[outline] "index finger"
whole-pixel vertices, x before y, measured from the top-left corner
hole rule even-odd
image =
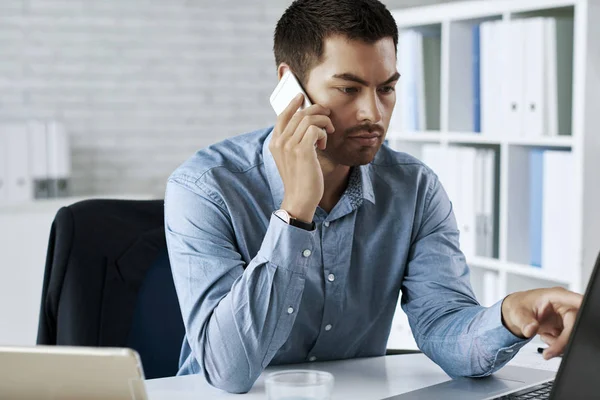
[[[549,298],[550,302],[558,309],[563,308],[567,308],[569,309],[574,308],[578,310],[581,306],[583,298],[583,296],[577,293],[565,290],[552,292]]]
[[[573,309],[563,316],[563,329],[561,333],[551,345],[544,351],[543,355],[546,360],[562,354],[563,353],[568,342],[574,326],[577,314]]]
[[[277,122],[274,130],[277,134],[281,134],[284,130],[293,116],[303,103],[304,101],[304,95],[301,93],[297,94],[288,105],[280,114],[277,118]]]

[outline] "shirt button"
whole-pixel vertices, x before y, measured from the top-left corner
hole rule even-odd
[[[291,307],[290,306],[287,310],[288,315],[289,314],[292,314],[294,311],[295,310]]]
[[[329,324],[325,326],[325,331],[330,331],[332,328],[332,326],[333,325]]]
[[[328,280],[331,282],[333,282],[335,279],[335,275],[333,274],[329,274],[328,276]]]
[[[310,362],[313,362],[317,360],[317,357],[313,356],[312,355],[309,359]]]
[[[326,221],[322,224],[326,227],[329,227],[330,226],[330,222],[328,221]]]
[[[305,258],[310,257],[312,253],[309,249],[307,249],[302,252],[304,253],[302,253]]]

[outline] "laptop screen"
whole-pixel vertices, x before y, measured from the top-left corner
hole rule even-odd
[[[589,399],[600,398],[600,344],[600,255],[599,255],[587,288],[583,303],[578,315],[575,326],[555,381],[551,399],[555,400],[570,399]]]

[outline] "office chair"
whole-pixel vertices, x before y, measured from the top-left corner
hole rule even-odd
[[[177,373],[180,349],[185,332],[170,269],[164,233],[164,204],[163,200],[141,201],[111,200],[87,200],[59,209],[51,228],[43,285],[37,343],[47,345],[131,347],[140,353],[146,378],[173,376]]]

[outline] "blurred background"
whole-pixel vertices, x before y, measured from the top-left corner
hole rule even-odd
[[[70,194],[80,196],[110,194],[144,194],[162,197],[167,177],[176,167],[198,149],[226,138],[270,125],[274,122],[274,114],[268,103],[269,96],[276,83],[276,71],[272,49],[272,36],[276,22],[291,1],[283,0],[223,0],[217,1],[195,0],[1,0],[0,9],[0,122],[57,121],[64,127],[69,139],[71,160]],[[442,2],[429,0],[385,0],[387,8],[394,9]]]

